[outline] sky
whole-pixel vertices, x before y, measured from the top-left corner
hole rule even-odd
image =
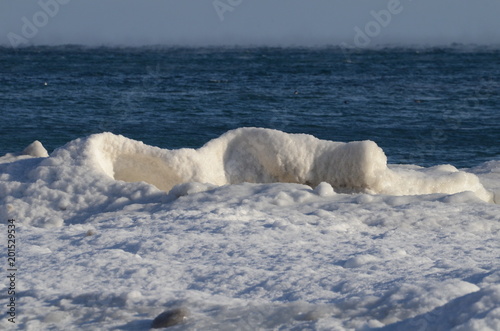
[[[1,0],[0,5],[0,45],[16,47],[24,45],[47,45],[70,44],[128,46],[153,45],[257,45],[300,46],[343,45],[347,47],[366,47],[391,44],[404,45],[448,45],[454,43],[492,45],[500,45],[500,0],[494,0],[314,0],[37,0]]]

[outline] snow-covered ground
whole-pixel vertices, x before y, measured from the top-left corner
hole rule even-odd
[[[460,171],[449,165],[427,168],[386,164],[385,153],[373,142],[336,143],[267,129],[247,128],[231,131],[198,149],[164,150],[106,132],[73,141],[48,155],[38,141],[23,152],[0,157],[0,231],[6,243],[9,218],[16,221],[16,324],[9,322],[7,313],[0,319],[0,329],[51,330],[147,330],[155,317],[164,311],[179,308],[190,312],[186,322],[170,330],[373,330],[500,330],[500,161],[491,161],[474,168]],[[10,299],[8,274],[6,270],[0,286],[0,300],[4,309]],[[4,247],[3,270],[7,269],[7,251]]]

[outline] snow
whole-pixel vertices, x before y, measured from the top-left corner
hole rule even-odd
[[[384,152],[372,141],[343,143],[324,141],[311,136],[256,128],[244,128],[231,131],[197,149],[164,150],[106,132],[72,141],[48,155],[40,142],[21,153],[12,153],[0,158],[0,232],[7,234],[6,220],[15,218],[19,267],[17,281],[19,304],[16,328],[28,330],[89,330],[102,329],[135,330],[148,329],[152,321],[162,312],[179,309],[190,312],[185,323],[169,328],[173,330],[255,330],[259,329],[370,330],[498,330],[500,321],[499,254],[500,206],[500,161],[491,161],[471,169],[459,170],[450,165],[425,168],[409,165],[388,165]],[[7,299],[7,281],[0,282],[0,298]],[[0,329],[16,329],[4,317]]]
[[[39,141],[35,141],[29,145],[20,153],[9,153],[1,157],[0,158],[0,163],[7,163],[22,159],[25,159],[33,157],[47,157],[49,156],[47,151]]]

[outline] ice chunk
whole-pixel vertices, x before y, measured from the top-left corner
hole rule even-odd
[[[43,146],[38,140],[36,140],[25,148],[22,153],[23,155],[27,155],[35,157],[47,157],[49,156],[47,151]]]
[[[324,182],[321,182],[314,190],[314,192],[320,196],[324,197],[331,196],[335,194],[333,187],[328,183]]]

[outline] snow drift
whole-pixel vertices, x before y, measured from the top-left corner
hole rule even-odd
[[[0,159],[0,188],[6,208],[2,208],[0,216],[17,218],[39,226],[61,226],[65,221],[77,224],[97,212],[117,210],[131,202],[157,202],[221,185],[244,183],[272,183],[279,182],[303,184],[314,187],[325,181],[338,193],[359,193],[397,195],[417,195],[437,193],[452,194],[469,191],[483,201],[492,202],[495,196],[483,187],[476,175],[458,170],[449,165],[426,168],[414,166],[388,166],[384,152],[373,141],[365,141],[344,143],[321,140],[306,134],[289,134],[275,130],[256,128],[243,128],[230,131],[198,149],[186,149],[170,150],[149,146],[144,143],[109,133],[97,134],[75,140],[56,150],[48,157],[44,148],[37,142],[21,155],[10,154]],[[179,184],[185,185],[171,190]],[[164,193],[173,190],[169,196]]]
[[[8,155],[0,159],[0,232],[7,233],[6,219],[15,219],[22,279],[15,287],[21,305],[16,325],[0,318],[0,329],[47,330],[147,330],[159,313],[184,309],[190,313],[185,323],[171,329],[226,330],[291,329],[302,330],[499,330],[500,320],[499,256],[500,206],[483,202],[492,196],[482,185],[499,196],[500,188],[500,161],[490,161],[463,172],[447,165],[428,168],[387,164],[383,151],[373,141],[342,143],[319,140],[309,135],[291,135],[276,131],[252,128],[233,130],[197,149],[165,150],[107,132],[72,141],[48,155],[38,142],[22,153]],[[0,283],[0,290],[6,294],[8,283]]]
[[[216,185],[236,184],[245,182],[258,183],[289,182],[316,186],[322,182],[327,182],[338,192],[362,192],[376,194],[405,195],[440,193],[447,193],[451,194],[464,191],[473,191],[481,200],[492,201],[492,194],[486,191],[474,174],[459,171],[451,165],[438,166],[430,168],[408,167],[398,167],[388,168],[386,155],[373,141],[365,141],[344,143],[320,140],[312,136],[303,134],[288,134],[274,130],[255,128],[244,128],[231,131],[209,142],[199,150],[190,149],[168,150],[147,146],[142,143],[108,133],[95,135],[80,143],[80,147],[93,167],[114,179],[130,182],[145,181],[167,192],[177,184],[189,182],[210,183]]]

